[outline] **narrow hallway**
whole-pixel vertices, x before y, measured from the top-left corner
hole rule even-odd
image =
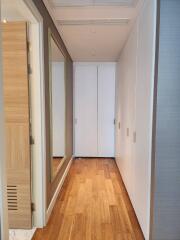
[[[48,224],[44,229],[39,229],[32,240],[139,240],[144,239],[136,217],[115,162],[113,159],[75,159],[72,165],[68,176],[59,196],[56,204]]]

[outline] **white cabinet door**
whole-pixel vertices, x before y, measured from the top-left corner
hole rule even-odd
[[[116,82],[115,89],[115,117],[116,121],[115,130],[115,156],[116,162],[120,169],[121,155],[121,107],[120,109],[121,105],[120,104],[122,96],[121,95],[121,91],[122,87],[121,86],[121,82],[117,80]],[[116,74],[118,78],[120,74],[120,65],[119,62],[116,70]]]
[[[103,64],[98,66],[98,156],[101,157],[114,157],[114,147],[115,137],[114,133],[115,127],[114,123],[115,115],[115,64]]]
[[[137,74],[136,91],[136,111],[135,127],[137,134],[137,138],[136,143],[134,149],[134,178],[133,180],[135,196],[135,201],[134,207],[140,224],[145,236],[148,236],[149,232],[150,197],[151,173],[151,145],[152,123],[152,114],[153,92],[153,81],[154,73],[153,69],[154,59],[154,37],[155,25],[153,24],[155,17],[155,0],[144,6],[146,6],[143,13],[139,19],[139,34],[138,41],[139,45],[138,50]],[[148,35],[146,33],[148,25]]]
[[[97,142],[97,135],[98,131],[97,122],[97,66],[93,65],[85,65],[81,64],[75,66],[74,75],[75,73],[75,132],[75,156],[90,157],[98,157]]]

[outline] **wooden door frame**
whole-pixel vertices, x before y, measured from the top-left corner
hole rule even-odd
[[[35,124],[36,132],[34,137],[37,141],[38,149],[35,156],[32,160],[33,192],[33,201],[36,208],[33,214],[33,226],[40,228],[46,226],[46,161],[45,163],[46,155],[45,122],[45,101],[44,66],[44,52],[43,25],[43,18],[40,14],[32,0],[22,0],[27,7],[30,11],[36,21],[36,40],[38,40],[36,51],[37,55],[36,56],[38,60],[37,69],[38,69],[36,77],[37,83],[36,87],[39,94],[36,99],[38,106],[38,115],[36,110],[32,109],[33,113],[35,110]],[[6,173],[5,169],[4,144],[4,135],[0,133],[0,190],[2,191],[2,195],[0,195],[0,232],[1,238],[5,240],[8,239],[8,218],[7,220],[8,213],[6,205],[7,200],[6,195]],[[2,57],[0,53],[0,132],[2,133],[4,130],[3,108],[4,106],[3,102],[2,79]],[[0,39],[0,50],[1,48],[1,37]],[[0,1],[0,9],[1,7],[1,0]],[[39,170],[37,173],[37,168]],[[1,27],[0,30],[1,33]]]

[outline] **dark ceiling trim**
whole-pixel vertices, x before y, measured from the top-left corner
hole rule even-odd
[[[69,57],[72,62],[72,59],[64,43],[56,26],[50,14],[43,1],[44,0],[33,0],[34,3],[41,15],[42,15],[43,19],[51,29],[58,38],[60,40],[60,44],[64,53]]]

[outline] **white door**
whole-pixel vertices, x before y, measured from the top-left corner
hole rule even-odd
[[[115,116],[115,64],[103,64],[98,66],[98,156],[101,157],[114,157],[115,152],[114,154],[115,130],[115,126],[114,122]]]
[[[115,117],[116,121],[115,128],[115,157],[118,167],[120,163],[120,160],[121,153],[120,149],[121,149],[120,147],[121,131],[121,124],[120,117],[121,119],[120,108],[120,102],[121,96],[120,92],[121,90],[120,81],[117,80],[116,82],[115,89]],[[117,77],[119,77],[120,73],[120,64],[118,63],[119,64],[117,69],[116,70]]]
[[[74,111],[75,117],[75,156],[88,157],[98,157],[97,140],[98,127],[97,124],[97,66],[93,65],[82,65],[84,64],[75,66],[74,75],[75,73],[75,113]]]

